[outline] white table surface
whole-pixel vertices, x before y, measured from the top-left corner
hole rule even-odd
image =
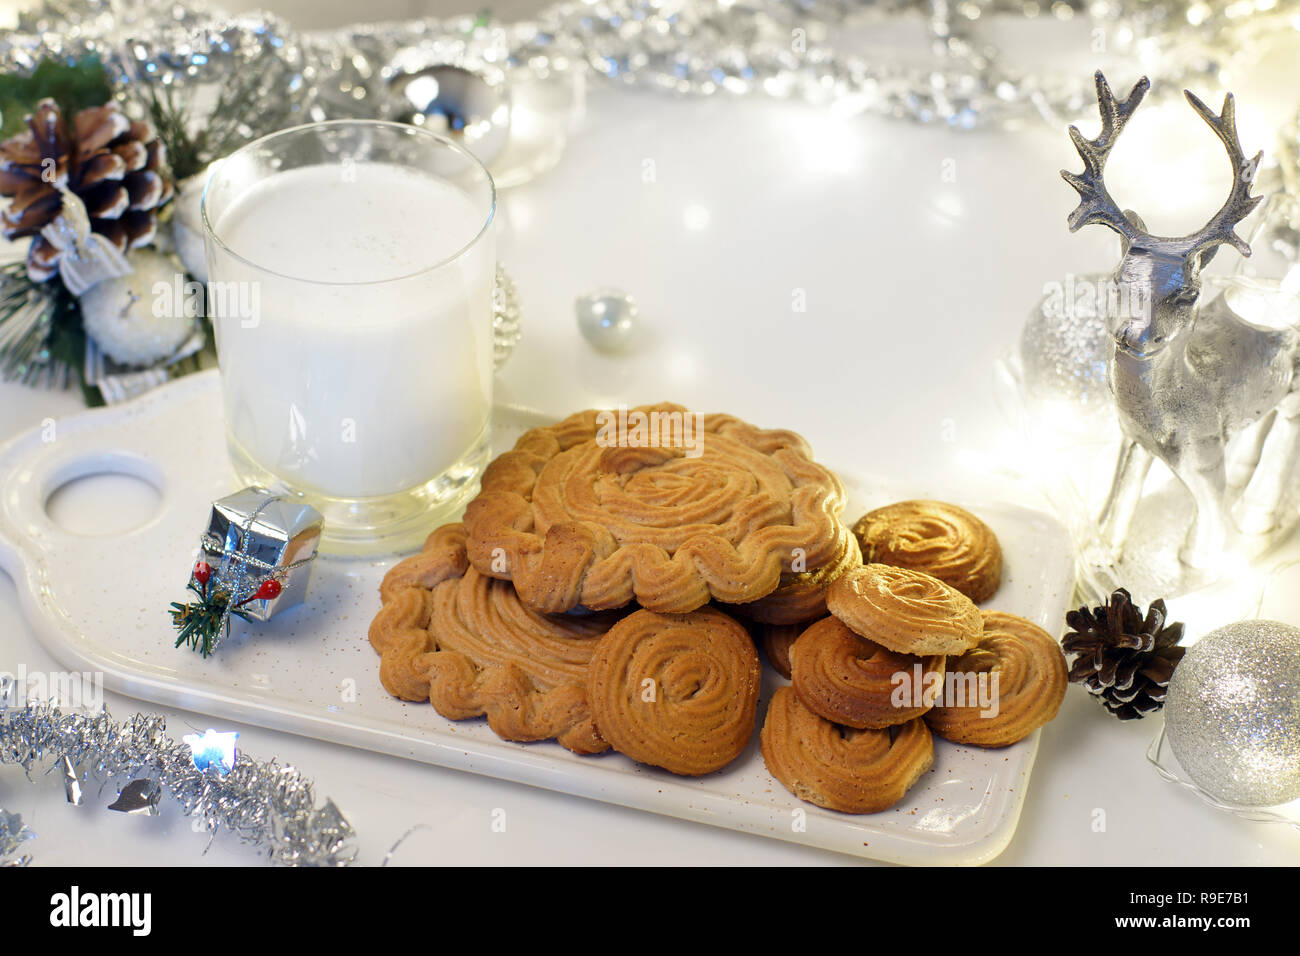
[[[1064,221],[1073,199],[1055,171],[1076,161],[1063,131],[963,135],[867,118],[840,120],[791,104],[734,100],[682,101],[599,87],[590,98],[586,124],[555,171],[502,197],[501,256],[517,278],[526,308],[524,341],[499,378],[499,397],[560,414],[596,404],[668,399],[804,432],[822,460],[917,482],[968,486],[972,495],[1033,502],[1035,490],[1016,476],[1014,438],[994,401],[993,368],[1048,278],[1109,266],[1111,249],[1104,234],[1069,236]],[[376,865],[408,828],[418,827],[393,855],[392,864],[845,864],[849,858],[216,720],[239,732],[242,749],[300,767],[341,807],[358,832],[359,862]],[[1157,777],[1144,756],[1155,724],[1115,722],[1079,687],[1071,687],[1060,714],[1044,733],[1019,830],[998,864],[1283,864],[1300,860],[1300,832],[1225,816]],[[39,837],[28,845],[38,864],[249,864],[260,860],[255,849],[222,835],[210,846],[167,801],[159,818],[141,818],[106,812],[111,793],[77,808],[66,804],[57,774],[25,776],[0,767],[0,807],[20,813]],[[582,341],[572,316],[573,297],[598,285],[622,286],[639,299],[648,340],[629,357],[599,357]],[[102,511],[111,525],[148,512],[153,495],[124,478],[104,478],[68,490],[57,503],[60,520],[84,525]],[[56,670],[20,613],[13,582],[0,573],[0,669]],[[0,384],[0,439],[81,408],[80,396]],[[207,716],[162,708],[174,737],[215,723]],[[116,718],[158,708],[109,693],[106,702]],[[177,581],[158,581],[159,614],[184,581],[184,556],[177,556]],[[794,289],[806,290],[807,312],[792,312]],[[505,833],[490,827],[497,808],[507,811]],[[647,160],[654,163],[655,182],[642,181]],[[104,568],[109,579],[131,569]]]

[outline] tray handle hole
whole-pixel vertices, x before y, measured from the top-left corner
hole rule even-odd
[[[100,537],[125,534],[147,524],[160,513],[162,501],[162,477],[157,467],[146,459],[124,454],[109,454],[70,462],[51,476],[45,499],[45,511],[48,518],[63,531],[79,536]]]

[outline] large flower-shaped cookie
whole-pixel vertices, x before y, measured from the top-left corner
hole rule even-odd
[[[729,415],[696,415],[676,405],[659,405],[615,412],[583,411],[549,427],[533,429],[485,470],[481,492],[465,512],[469,561],[482,574],[512,581],[524,605],[545,613],[621,607],[634,601],[658,613],[686,613],[714,599],[733,604],[752,602],[776,590],[784,574],[825,566],[844,554],[850,533],[840,518],[844,505],[844,487],[832,472],[813,461],[806,441],[791,431],[759,429]]]
[[[483,715],[497,735],[511,741],[532,741],[552,738],[576,753],[597,753],[609,747],[594,725],[586,698],[587,671],[599,639],[621,615],[614,613],[586,615],[543,615],[522,606],[509,583],[481,576],[466,560],[464,526],[452,523],[431,533],[422,551],[391,568],[381,586],[382,607],[369,629],[370,644],[381,654],[380,681],[391,694],[408,701],[429,700],[440,714],[455,721]]]

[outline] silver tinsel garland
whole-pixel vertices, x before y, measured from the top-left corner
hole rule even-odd
[[[1106,37],[1107,55],[1141,56],[1147,71],[1160,75],[1166,90],[1214,82],[1231,54],[1256,37],[1294,27],[1300,0],[722,0],[560,0],[529,21],[500,25],[475,17],[355,26],[341,31],[296,32],[264,13],[230,17],[191,3],[135,2],[130,23],[116,23],[109,0],[51,0],[21,18],[18,30],[0,40],[0,69],[28,69],[43,56],[71,58],[90,52],[103,56],[129,81],[167,83],[202,77],[220,82],[269,50],[284,74],[279,93],[264,100],[272,114],[303,112],[312,119],[387,115],[393,104],[389,84],[402,62],[479,62],[546,75],[580,68],[632,86],[696,95],[751,93],[837,104],[840,108],[967,128],[1043,117],[1055,123],[1074,118],[1093,99],[1087,70],[1037,74],[1008,64],[993,45],[979,38],[979,25],[1000,19],[1084,20]],[[871,55],[857,51],[880,25],[920,24],[928,49],[895,45]]]
[[[28,865],[31,860],[30,855],[17,855],[23,842],[34,837],[32,831],[24,824],[20,815],[9,813],[0,808],[0,867],[20,867]]]
[[[214,764],[203,770],[197,769],[190,746],[167,737],[163,716],[138,714],[119,724],[105,710],[94,714],[66,713],[53,703],[29,701],[20,706],[6,705],[15,695],[12,686],[0,687],[0,765],[17,764],[30,776],[34,767],[61,764],[79,780],[95,779],[125,791],[148,780],[154,793],[169,794],[185,816],[197,818],[211,835],[224,829],[262,848],[272,862],[285,865],[340,866],[354,862],[354,830],[330,799],[317,808],[311,783],[292,767],[254,760],[239,751],[233,766],[223,774]],[[0,860],[15,852],[20,841],[31,836],[19,819],[0,811]]]

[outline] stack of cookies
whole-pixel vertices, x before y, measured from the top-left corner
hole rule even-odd
[[[772,774],[801,799],[845,812],[874,812],[899,800],[933,760],[932,734],[988,747],[1009,743],[1050,719],[1059,703],[1053,662],[1041,653],[1044,637],[1060,659],[1060,694],[1065,686],[1064,660],[1054,641],[1025,621],[976,608],[999,584],[1002,558],[991,532],[966,512],[934,502],[909,502],[869,514],[853,529],[843,524],[844,487],[794,432],[760,429],[727,415],[695,415],[678,406],[660,405],[616,412],[587,411],[528,433],[489,466],[462,522],[435,529],[420,553],[394,566],[381,585],[382,608],[369,629],[385,689],[403,700],[428,701],[447,719],[485,718],[495,733],[512,742],[554,739],[577,754],[615,750],[643,763],[693,777],[719,770],[740,755],[754,736],[761,684],[760,643],[773,667],[793,681],[773,696],[762,732],[762,754]],[[939,707],[922,695],[899,705],[896,674],[919,675],[926,687],[954,666],[1000,675],[1016,689],[991,721],[971,707]]]
[[[933,762],[933,734],[963,744],[1000,748],[1019,741],[1054,717],[1064,697],[1068,677],[1063,653],[1051,635],[1025,619],[975,606],[994,595],[1001,583],[1002,553],[994,533],[964,508],[937,501],[908,501],[869,512],[852,527],[866,563],[839,576],[828,586],[825,601],[830,614],[806,627],[767,627],[759,636],[771,665],[792,683],[774,694],[762,732],[762,753],[769,770],[796,796],[823,807],[850,813],[875,813],[896,803]]]

